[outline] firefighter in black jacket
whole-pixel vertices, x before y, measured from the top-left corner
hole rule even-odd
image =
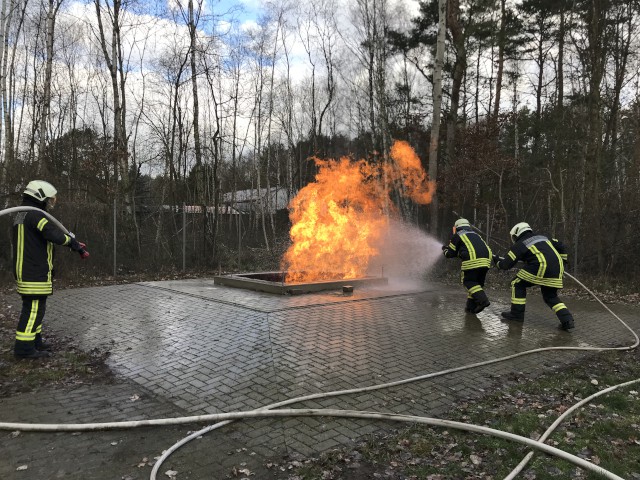
[[[465,312],[472,313],[479,313],[490,304],[488,297],[483,289],[487,272],[491,265],[492,251],[479,234],[472,229],[468,220],[461,218],[454,223],[453,234],[448,245],[443,245],[442,249],[445,257],[450,258],[458,257],[462,259],[462,282],[468,293]]]
[[[556,314],[561,323],[559,328],[566,330],[574,329],[574,319],[565,304],[561,302],[557,294],[558,290],[563,288],[564,265],[568,259],[564,245],[556,239],[550,239],[542,235],[534,234],[528,223],[522,222],[515,225],[510,232],[513,244],[505,258],[494,255],[494,262],[498,268],[506,270],[510,269],[519,261],[524,262],[524,266],[520,269],[511,283],[511,309],[501,314],[506,320],[524,321],[527,287],[540,286],[544,301]]]
[[[37,358],[49,356],[50,346],[42,341],[42,321],[45,314],[47,297],[52,294],[52,277],[54,250],[54,244],[66,246],[79,253],[83,259],[89,256],[84,244],[77,241],[71,236],[64,233],[48,219],[41,211],[29,210],[17,213],[13,226],[13,243],[14,275],[17,285],[17,291],[22,297],[22,308],[16,332],[14,355],[18,358]],[[55,205],[57,190],[46,181],[36,180],[29,182],[24,192],[22,206],[34,207],[43,211]]]

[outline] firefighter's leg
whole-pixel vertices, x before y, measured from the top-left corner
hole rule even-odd
[[[463,272],[464,276],[463,283],[468,293],[468,297],[471,297],[475,304],[475,308],[471,311],[474,313],[479,313],[490,304],[482,285],[484,282],[484,278],[486,275],[485,269],[471,269]]]
[[[558,289],[549,287],[541,286],[541,291],[545,302],[556,314],[560,322],[559,328],[566,330],[574,329],[574,320],[572,315],[564,303],[559,298],[557,294]]]
[[[480,288],[477,292],[473,293],[475,299],[478,306],[474,312],[475,313],[480,313],[482,310],[490,305],[490,302],[484,288],[485,281],[488,270],[488,268],[476,268],[476,276],[478,284]]]
[[[524,321],[524,317],[526,302],[526,288],[532,284],[517,277],[511,281],[511,307],[510,311],[502,312],[502,317],[508,320]]]
[[[465,313],[473,313],[477,305],[476,304],[475,300],[469,291],[469,286],[473,286],[474,284],[473,280],[470,277],[468,271],[461,271],[461,282],[467,291],[467,298],[465,308]]]
[[[14,349],[15,356],[19,358],[38,358],[48,356],[48,352],[41,352],[36,349],[36,336],[41,330],[41,325],[46,309],[46,296],[22,296],[23,304],[16,332],[16,339]]]

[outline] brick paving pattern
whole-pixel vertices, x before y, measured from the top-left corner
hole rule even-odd
[[[536,291],[530,296],[524,325],[499,322],[499,312],[509,307],[507,292],[490,292],[493,304],[477,317],[463,315],[463,289],[428,284],[411,288],[360,288],[351,295],[333,292],[293,296],[280,296],[214,285],[212,280],[184,280],[57,291],[48,304],[46,328],[65,336],[72,336],[82,349],[110,350],[109,364],[118,379],[113,385],[86,386],[54,391],[46,390],[0,399],[1,421],[63,423],[98,422],[173,417],[254,409],[299,396],[386,383],[542,347],[557,346],[621,346],[634,341],[628,331],[594,302],[567,300],[578,325],[572,334],[556,330],[557,321]],[[203,424],[116,431],[81,433],[19,433],[0,431],[0,479],[148,479],[152,460],[168,447]],[[178,471],[177,479],[232,478],[232,468],[250,468],[256,478],[271,478],[283,473],[266,469],[265,462],[287,455],[313,455],[392,426],[378,422],[319,417],[249,420],[232,424],[186,445],[163,465],[159,479],[167,469]],[[295,403],[292,407],[372,410],[431,416],[445,415],[452,402],[481,395],[502,385],[513,372],[530,377],[582,358],[583,352],[547,352],[519,357],[510,361],[382,390]],[[640,311],[632,306],[615,309],[636,331],[640,325]],[[27,470],[15,471],[21,465],[29,465]]]

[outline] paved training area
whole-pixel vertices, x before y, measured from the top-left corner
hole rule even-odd
[[[46,390],[0,399],[0,422],[84,423],[173,417],[256,409],[280,401],[309,394],[362,387],[399,380],[542,347],[577,346],[618,347],[634,343],[631,334],[597,303],[565,299],[576,319],[576,328],[571,334],[557,329],[558,321],[535,289],[530,293],[525,324],[500,322],[499,313],[509,307],[508,292],[488,291],[493,304],[477,317],[463,314],[465,294],[461,287],[391,283],[388,287],[359,288],[351,295],[335,292],[281,296],[214,285],[212,280],[203,279],[132,284],[59,291],[49,300],[45,329],[74,339],[83,350],[110,350],[109,364],[117,378],[113,384],[97,386],[88,385],[62,390]],[[248,420],[231,424],[186,445],[164,463],[157,478],[168,478],[164,471],[177,471],[177,479],[243,478],[245,468],[254,473],[251,478],[286,478],[285,473],[264,465],[285,455],[313,455],[395,425],[367,421],[319,417]],[[149,479],[153,458],[191,432],[207,424],[86,433],[14,433],[0,430],[0,477],[4,479]],[[368,410],[442,417],[454,401],[477,396],[506,383],[515,375],[532,376],[578,360],[585,352],[554,351],[525,356],[509,361],[383,390],[297,403],[288,408],[330,408]],[[636,332],[640,326],[640,309],[629,307],[613,308]]]

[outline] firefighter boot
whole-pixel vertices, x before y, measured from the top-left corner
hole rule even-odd
[[[520,322],[523,322],[524,320],[525,305],[517,305],[511,304],[511,310],[509,311],[502,312],[501,315],[504,319],[509,320]]]
[[[476,305],[475,310],[474,308],[473,313],[479,313],[491,304],[484,290],[481,290],[473,294]]]
[[[48,351],[40,351],[35,348],[35,342],[31,341],[20,341],[16,340],[14,350],[14,355],[16,359],[32,359],[45,358],[51,355]]]
[[[465,309],[465,312],[468,313],[473,313],[476,307],[476,303],[474,299],[472,298],[467,298]]]
[[[52,349],[52,345],[44,341],[41,334],[36,334],[35,345],[35,349],[38,351],[51,351]]]
[[[571,314],[568,309],[565,308],[556,313],[561,323],[558,328],[562,330],[569,331],[575,327],[573,318]]]

